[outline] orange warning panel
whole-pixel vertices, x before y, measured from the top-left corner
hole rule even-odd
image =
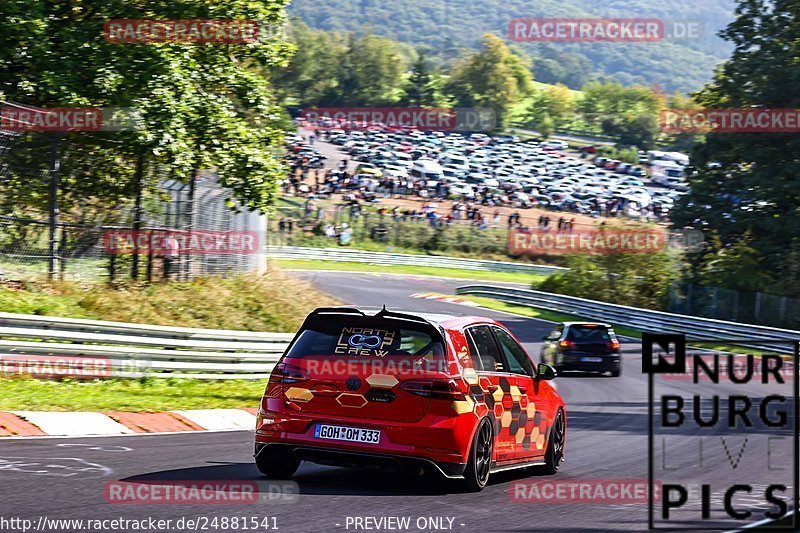
[[[6,412],[0,412],[0,436],[39,436],[46,434],[36,426],[16,415]]]
[[[105,412],[105,414],[121,424],[138,433],[174,432],[203,430],[203,428],[183,417],[175,413],[165,412],[155,412],[151,413],[145,412]]]

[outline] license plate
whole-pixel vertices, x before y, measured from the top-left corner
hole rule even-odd
[[[580,362],[598,363],[603,361],[603,359],[598,357],[582,357]]]
[[[321,439],[354,442],[369,444],[380,444],[380,431],[378,430],[321,424],[316,424],[314,438]]]

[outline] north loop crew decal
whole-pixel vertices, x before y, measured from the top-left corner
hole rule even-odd
[[[393,343],[396,337],[396,332],[388,330],[357,327],[347,327],[342,330],[337,343],[334,353],[351,355],[385,357],[389,353],[388,349]]]

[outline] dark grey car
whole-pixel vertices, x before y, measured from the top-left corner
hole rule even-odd
[[[543,338],[544,342],[540,351],[540,361],[549,364],[559,371],[570,370],[593,372],[607,372],[613,377],[617,377],[621,374],[622,364],[620,352],[620,343],[611,325],[599,323],[566,322],[556,325],[552,331]]]

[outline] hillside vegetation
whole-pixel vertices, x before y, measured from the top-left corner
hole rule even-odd
[[[379,0],[295,0],[288,10],[290,15],[301,19],[312,27],[325,30],[370,32],[415,46],[426,54],[444,64],[457,57],[462,49],[477,49],[484,33],[490,32],[506,38],[509,19],[518,18],[597,17],[620,18],[660,18],[666,20],[694,21],[704,24],[700,39],[653,43],[515,44],[533,57],[536,80],[548,83],[563,83],[572,88],[579,88],[592,79],[608,76],[628,85],[637,83],[658,86],[669,92],[696,90],[710,80],[715,66],[729,56],[731,47],[715,34],[734,19],[734,0],[666,0],[658,2],[647,0],[543,0],[533,3],[528,0],[486,0],[479,2],[465,2],[461,0],[397,0],[390,2]]]

